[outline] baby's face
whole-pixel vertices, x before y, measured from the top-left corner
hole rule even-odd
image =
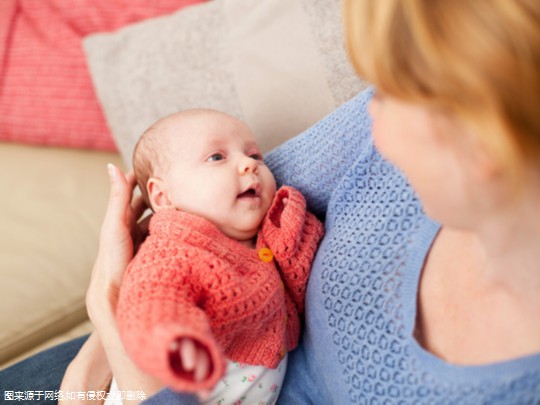
[[[201,216],[211,221],[226,235],[240,241],[249,241],[255,236],[276,192],[276,184],[272,174],[263,161],[262,155],[249,128],[240,121],[228,116],[211,115],[191,118],[181,124],[189,126],[183,128],[184,135],[177,136],[170,134],[170,164],[168,172],[162,177],[168,190],[170,200],[177,209]],[[175,131],[173,126],[169,131]]]

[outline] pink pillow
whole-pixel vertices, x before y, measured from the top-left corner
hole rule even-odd
[[[185,6],[201,2],[204,0],[166,0],[144,1],[122,0],[80,0],[66,4],[65,0],[0,0],[0,140],[26,143],[109,150],[116,150],[116,146],[93,88],[82,47],[82,38],[92,33],[104,31],[112,31],[130,23],[176,11]]]

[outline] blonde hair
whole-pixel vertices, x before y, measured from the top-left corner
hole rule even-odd
[[[345,26],[348,50],[352,61],[359,75],[375,84],[382,91],[402,99],[435,107],[450,113],[468,125],[484,144],[509,165],[523,166],[522,158],[537,159],[540,154],[540,6],[539,0],[345,0]]]

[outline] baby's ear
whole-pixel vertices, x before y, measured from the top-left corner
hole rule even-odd
[[[147,188],[148,198],[152,209],[156,212],[162,209],[168,208],[172,208],[173,206],[172,202],[169,197],[168,191],[162,179],[154,177],[150,177],[148,181],[146,186]]]

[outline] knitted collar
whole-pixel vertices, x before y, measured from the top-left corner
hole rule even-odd
[[[150,224],[150,235],[162,235],[168,238],[172,238],[177,240],[177,242],[181,242],[196,246],[203,246],[214,253],[221,255],[225,252],[234,252],[244,256],[252,256],[257,257],[257,252],[261,247],[259,245],[262,238],[257,237],[256,249],[249,248],[238,241],[227,236],[222,232],[211,222],[203,217],[174,209],[164,209],[154,214],[151,219]]]

